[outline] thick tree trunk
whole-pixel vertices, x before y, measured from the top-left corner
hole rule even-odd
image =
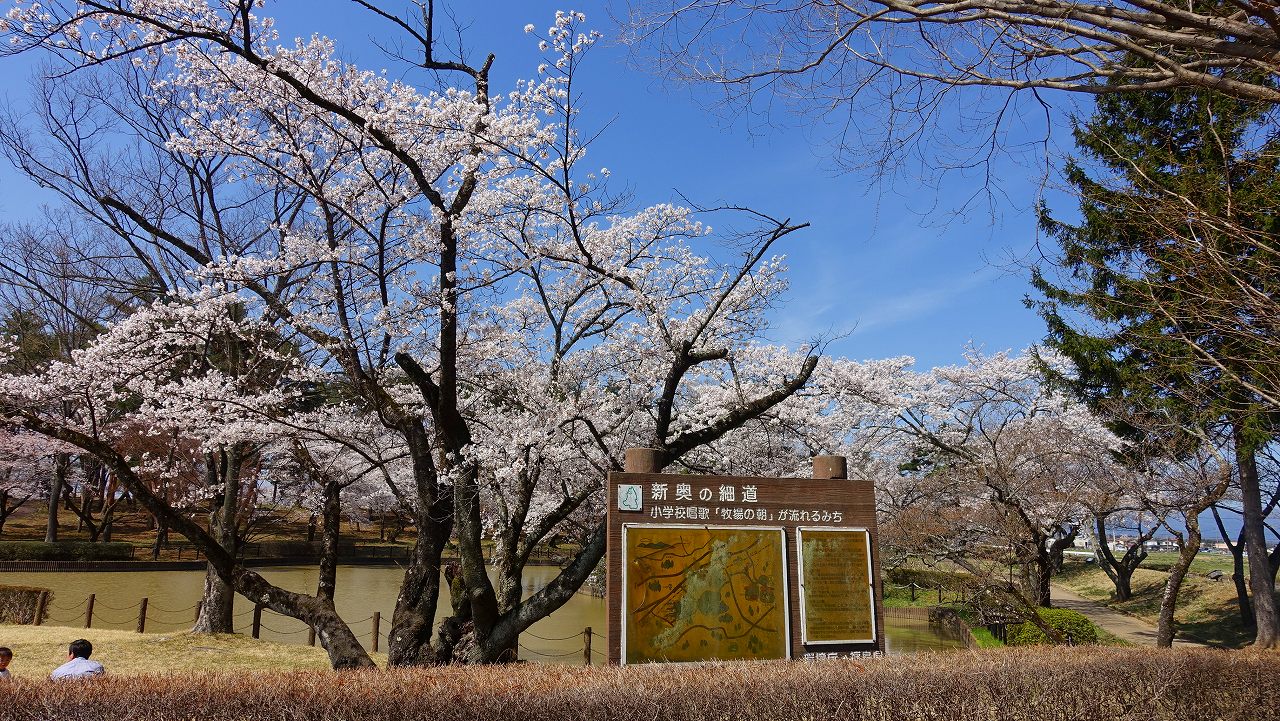
[[[1052,560],[1047,553],[1037,554],[1032,572],[1032,576],[1034,584],[1033,591],[1034,602],[1038,606],[1047,608],[1052,606],[1051,592]]]
[[[322,544],[319,567],[319,577],[316,594],[320,598],[325,599],[332,603],[336,589],[336,571],[338,560],[338,549],[340,533],[341,511],[340,495],[341,487],[336,481],[329,480],[325,484],[323,507],[323,527]]]
[[[1252,595],[1255,623],[1254,647],[1270,649],[1280,645],[1280,614],[1275,597],[1275,585],[1270,569],[1270,549],[1265,536],[1263,511],[1256,457],[1252,449],[1241,440],[1242,432],[1237,428],[1237,463],[1239,467],[1243,512],[1243,534],[1249,565],[1249,588]]]
[[[200,613],[192,629],[192,633],[225,634],[234,633],[233,620],[233,609],[234,593],[230,586],[220,577],[213,565],[209,564],[206,573],[201,601]]]
[[[388,646],[388,663],[392,666],[415,666],[447,663],[450,658],[441,656],[431,644],[442,574],[441,556],[448,539],[450,524],[437,523],[420,517],[418,521],[419,533],[409,560],[397,599]]]
[[[471,663],[492,663],[510,661],[510,649],[517,648],[520,634],[536,622],[558,609],[571,599],[596,567],[604,554],[606,545],[605,523],[601,522],[592,532],[590,537],[574,559],[545,587],[520,602],[502,615],[486,637],[466,649],[466,653],[459,659]]]
[[[399,428],[406,440],[412,461],[417,500],[421,505],[414,510],[418,533],[397,599],[388,646],[388,664],[394,666],[430,665],[449,662],[451,658],[451,644],[443,641],[440,648],[433,647],[431,641],[439,598],[442,571],[441,556],[452,532],[454,516],[453,499],[451,490],[439,487],[431,442],[421,421],[407,418]],[[422,371],[417,365],[397,355],[397,362],[406,367],[411,377]],[[442,639],[447,629],[452,634],[460,634],[459,629],[448,629],[442,624]]]
[[[58,541],[58,507],[63,495],[66,477],[70,464],[70,457],[66,454],[58,454],[55,458],[54,471],[50,479],[50,489],[48,513],[46,521],[45,543],[53,543]]]
[[[215,489],[215,498],[218,502],[213,511],[210,525],[212,538],[232,559],[239,556],[239,542],[236,516],[239,493],[239,470],[241,455],[235,447],[227,451],[206,453],[206,476],[209,487]],[[230,586],[217,572],[211,563],[206,575],[202,603],[202,611],[193,628],[195,633],[234,633],[232,609],[234,594]]]
[[[1179,557],[1171,569],[1161,601],[1157,627],[1156,647],[1171,648],[1176,631],[1175,614],[1179,593],[1189,568],[1199,551],[1201,544],[1201,534],[1198,522],[1191,520],[1195,517],[1193,513],[1187,520],[1187,537],[1179,551]]]

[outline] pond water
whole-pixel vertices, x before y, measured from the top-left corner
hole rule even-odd
[[[53,591],[48,624],[83,627],[88,594],[95,594],[93,628],[136,629],[141,598],[148,598],[146,633],[178,632],[190,628],[202,590],[204,571],[131,571],[127,572],[20,572],[4,574],[4,583],[48,588]],[[579,593],[557,612],[535,624],[521,636],[521,657],[535,662],[583,664],[584,629],[590,626],[597,635],[593,641],[593,663],[604,661],[605,600]],[[335,606],[367,648],[372,646],[374,612],[381,613],[378,649],[384,650],[402,574],[400,568],[380,566],[339,566]],[[959,640],[947,638],[923,620],[886,618],[887,651],[892,655],[964,647]],[[302,622],[264,610],[261,623],[261,638],[278,642],[306,644],[309,630]],[[299,567],[272,567],[256,569],[269,581],[289,590],[314,593],[318,570],[313,566]],[[559,569],[533,566],[525,571],[526,595],[534,592],[553,578]],[[238,595],[235,601],[235,631],[250,634],[253,604]],[[447,588],[442,590],[440,609],[450,609]]]

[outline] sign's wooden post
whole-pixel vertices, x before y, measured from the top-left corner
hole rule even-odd
[[[873,484],[863,480],[849,480],[846,458],[839,456],[814,457],[812,480],[660,474],[664,459],[660,450],[636,448],[626,450],[624,473],[610,473],[607,485],[607,634],[609,663],[781,658],[810,659],[874,655],[884,653],[882,599]]]

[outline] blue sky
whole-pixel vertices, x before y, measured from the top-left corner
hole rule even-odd
[[[886,182],[864,174],[835,172],[823,127],[786,112],[729,121],[709,90],[671,86],[627,63],[627,51],[612,41],[616,32],[603,0],[574,4],[606,38],[592,50],[579,84],[587,101],[586,125],[610,127],[591,151],[589,165],[609,167],[613,182],[632,189],[638,205],[679,200],[679,192],[705,206],[727,201],[812,225],[788,237],[778,251],[787,254],[792,288],[788,302],[775,313],[771,340],[795,345],[819,334],[848,333],[830,347],[833,354],[858,359],[913,355],[921,368],[958,362],[967,343],[992,351],[1023,348],[1043,336],[1042,322],[1020,303],[1028,288],[1025,270],[1009,267],[1008,258],[1025,256],[1037,240],[1032,209],[1044,171],[1034,159],[998,158],[996,170],[1005,192],[955,218],[980,181],[955,174],[932,186],[901,175]],[[539,60],[535,41],[522,30],[528,22],[545,29],[562,3],[542,0],[500,0],[483,3],[452,3],[473,55],[495,51],[494,89],[503,92],[519,77],[531,77]],[[391,37],[391,26],[361,15],[339,0],[268,2],[284,38],[316,32],[336,37],[345,57],[365,67],[381,69],[389,63],[368,40]],[[42,195],[6,166],[0,172],[0,214],[9,220],[21,218],[39,204]],[[0,91],[12,99],[26,93],[26,74],[7,58]],[[1054,209],[1069,211],[1074,205],[1067,197],[1049,196]],[[1043,137],[1033,126],[1012,142]]]

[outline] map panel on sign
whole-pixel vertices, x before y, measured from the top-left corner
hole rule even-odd
[[[864,642],[875,641],[875,634],[870,549],[867,531],[802,528],[797,530],[797,543],[799,547],[802,642],[806,644]]]
[[[784,532],[778,528],[633,525],[623,525],[623,556],[625,587],[622,607],[624,619],[623,657],[625,664],[664,661],[687,662],[714,660],[782,659],[788,657],[788,618]]]

